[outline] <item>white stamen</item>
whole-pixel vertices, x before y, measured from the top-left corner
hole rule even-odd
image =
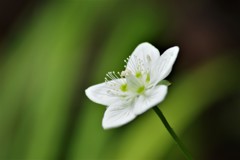
[[[132,74],[130,70],[126,69],[126,70],[121,72],[121,77],[125,77],[131,74]]]
[[[126,83],[119,72],[115,73],[114,71],[112,72],[108,72],[106,75],[105,79],[105,83],[108,88],[106,95],[107,93],[110,96],[125,96],[125,92],[124,94],[120,89],[120,85],[121,86]]]

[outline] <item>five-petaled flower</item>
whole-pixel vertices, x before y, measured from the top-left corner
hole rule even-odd
[[[102,123],[103,128],[106,129],[118,127],[123,125],[133,120],[137,116],[143,113],[163,101],[167,93],[168,86],[161,83],[161,81],[168,76],[171,71],[179,51],[179,48],[176,46],[169,49],[164,52],[161,56],[158,50],[153,46],[146,42],[140,44],[133,52],[131,56],[125,60],[125,70],[120,73],[110,72],[106,74],[105,82],[90,87],[85,91],[88,98],[96,103],[101,104],[107,106]]]

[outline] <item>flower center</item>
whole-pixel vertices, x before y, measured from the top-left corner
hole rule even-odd
[[[138,94],[142,94],[145,90],[145,86],[142,86],[138,88],[137,91]]]
[[[150,74],[148,73],[146,78],[146,82],[149,83],[150,81]]]
[[[123,84],[120,86],[120,90],[123,92],[126,92],[127,90],[127,84]]]
[[[123,71],[122,74],[122,76],[123,74],[125,79],[126,77],[126,84],[122,84],[120,87],[120,89],[122,92],[126,92],[128,91],[133,94],[136,95],[143,94],[145,91],[149,81],[150,81],[150,74],[148,74],[141,72],[140,71],[133,74],[131,71]]]
[[[134,75],[138,78],[141,78],[142,77],[142,73],[140,72],[138,72]]]
[[[126,63],[124,71],[115,73],[116,72],[109,72],[106,74],[105,83],[106,81],[108,88],[109,86],[109,91],[112,95],[121,96],[131,95],[135,96],[141,94],[143,94],[148,87],[150,83],[150,74],[149,63],[152,59],[148,56],[147,55],[146,59],[141,59],[134,55],[132,56],[123,61]]]

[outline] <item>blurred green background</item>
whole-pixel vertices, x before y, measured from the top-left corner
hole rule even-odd
[[[120,128],[104,131],[101,126],[101,122],[105,108],[90,101],[84,94],[84,90],[91,85],[103,82],[105,75],[108,71],[121,71],[124,64],[123,60],[128,57],[138,44],[146,41],[151,43],[159,49],[161,53],[168,48],[176,45],[180,47],[180,52],[172,73],[167,79],[172,82],[166,100],[159,105],[171,125],[190,151],[195,159],[204,160],[240,159],[240,114],[239,59],[240,45],[239,16],[240,6],[238,1],[227,2],[214,0],[180,1],[175,0],[167,1],[148,0],[144,1],[110,0],[31,1],[27,0],[2,0],[0,6],[0,160],[52,160],[56,159],[79,160],[144,160],[148,159],[183,160],[183,156],[162,124],[151,109],[129,124]]]

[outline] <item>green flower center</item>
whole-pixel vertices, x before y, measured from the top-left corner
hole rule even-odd
[[[128,91],[127,90],[127,84],[123,84],[120,86],[120,90],[124,92]]]
[[[141,72],[137,72],[135,76],[138,78],[142,77],[142,76]]]
[[[144,92],[145,90],[145,86],[142,86],[137,89],[137,93],[140,94]]]
[[[149,83],[150,81],[150,74],[148,73],[146,78],[146,82]]]

